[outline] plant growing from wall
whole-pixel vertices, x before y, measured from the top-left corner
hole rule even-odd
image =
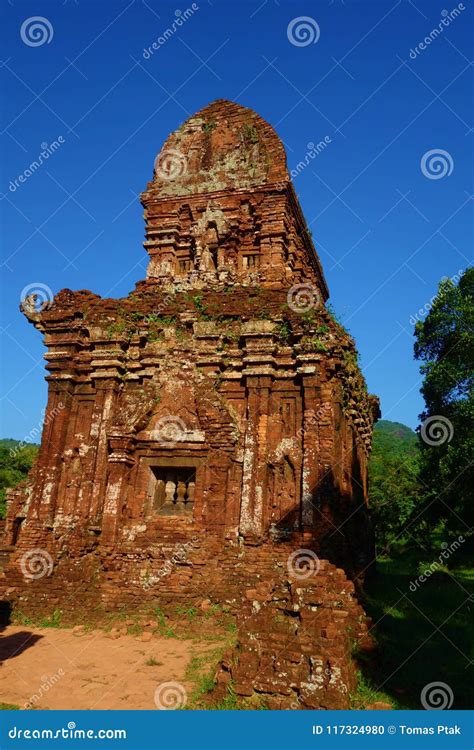
[[[246,144],[255,144],[259,142],[259,136],[255,126],[250,123],[244,123],[242,126],[242,131],[243,139]]]

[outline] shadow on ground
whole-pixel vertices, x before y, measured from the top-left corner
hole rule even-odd
[[[417,586],[416,581],[419,575],[419,564],[416,554],[405,554],[397,559],[386,559],[377,563],[378,571],[368,588],[365,606],[374,623],[373,632],[379,645],[377,657],[361,665],[362,675],[369,684],[390,698],[396,709],[422,709],[420,695],[425,686],[433,682],[442,682],[448,685],[454,696],[451,709],[469,709],[474,705],[473,653],[472,624],[474,605],[474,569],[467,567],[455,569],[448,572],[435,572]]]
[[[26,630],[6,636],[0,636],[0,667],[6,660],[16,658],[27,649],[35,645],[43,636],[34,633]],[[3,632],[10,622],[11,614],[11,606],[9,602],[0,601],[0,632]]]

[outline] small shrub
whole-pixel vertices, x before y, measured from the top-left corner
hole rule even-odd
[[[150,657],[145,663],[146,666],[160,666],[164,663],[157,661],[154,657]]]
[[[190,620],[194,619],[198,612],[196,608],[192,606],[178,605],[175,610],[178,615],[187,617]]]
[[[38,627],[43,628],[57,628],[61,626],[62,613],[60,609],[55,609],[52,614],[52,615],[43,620],[38,621]]]
[[[248,143],[255,144],[259,142],[259,137],[258,133],[254,125],[248,123],[244,123],[242,127],[242,131],[244,142]]]
[[[215,128],[217,124],[215,120],[213,119],[203,124],[202,129],[205,133],[210,134]]]

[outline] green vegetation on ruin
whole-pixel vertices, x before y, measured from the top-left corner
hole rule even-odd
[[[217,124],[215,120],[216,119],[212,119],[202,124],[202,129],[206,134],[210,134],[216,128]]]
[[[39,445],[10,439],[2,439],[0,442],[0,519],[5,517],[6,509],[6,503],[5,496],[7,488],[13,488],[26,478],[28,473],[37,457],[39,449]]]
[[[246,144],[257,144],[259,141],[259,136],[258,132],[256,128],[253,124],[249,123],[244,123],[242,126],[242,133],[243,139]]]

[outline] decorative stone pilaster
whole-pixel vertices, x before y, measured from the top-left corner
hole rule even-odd
[[[257,458],[259,401],[257,388],[258,378],[247,378],[247,427],[244,441],[242,486],[239,530],[242,536],[259,536],[262,529],[262,506],[256,502],[255,486],[256,482]]]
[[[323,410],[320,397],[319,378],[316,371],[318,365],[319,355],[298,357],[305,360],[304,364],[300,364],[299,369],[302,375],[303,409],[303,419],[302,440],[303,444],[301,518],[303,528],[310,529],[314,523],[314,512],[317,502],[317,495],[319,478],[320,422],[323,416]]]
[[[91,425],[91,436],[96,445],[95,465],[92,480],[92,488],[89,509],[90,520],[95,524],[99,521],[103,511],[109,454],[108,436],[107,432],[110,426],[116,396],[117,384],[115,378],[99,379],[96,382],[96,400]]]
[[[126,501],[126,494],[128,475],[135,462],[133,453],[135,442],[133,438],[127,435],[109,435],[110,454],[108,461],[108,472],[102,523],[102,543],[107,544],[113,544],[117,538],[117,533],[121,523],[123,509]]]
[[[33,495],[33,503],[39,506],[37,510],[39,516],[46,525],[53,525],[57,506],[60,502],[60,482],[64,459],[64,451],[66,443],[69,422],[73,405],[73,385],[69,382],[63,382],[59,384],[51,384],[45,416],[41,447],[38,459],[39,470],[36,474]]]

